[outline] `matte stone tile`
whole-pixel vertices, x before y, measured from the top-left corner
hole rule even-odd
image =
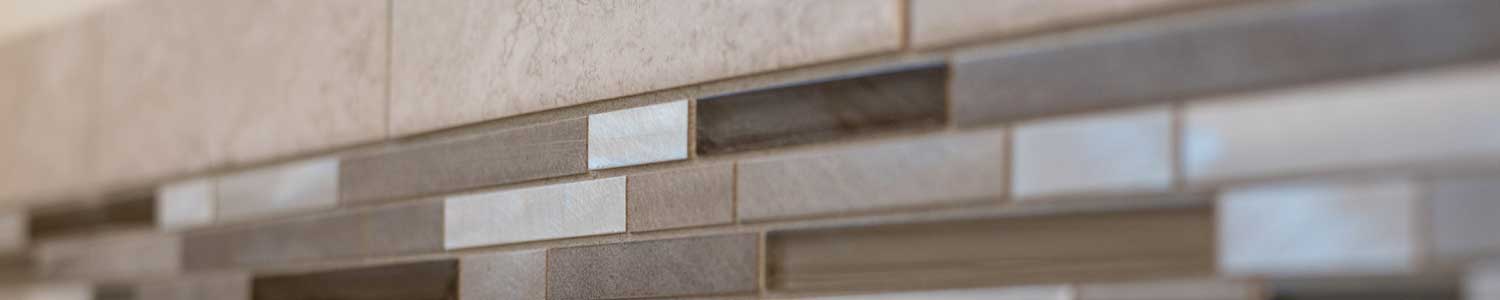
[[[1433,181],[1429,191],[1426,220],[1432,224],[1428,225],[1432,234],[1429,239],[1433,244],[1429,250],[1437,262],[1447,264],[1451,267],[1462,266],[1474,260],[1494,256],[1500,253],[1500,236],[1495,233],[1496,228],[1500,228],[1500,218],[1496,218],[1500,210],[1500,177],[1474,177],[1470,178],[1446,178]]]
[[[245,227],[206,232],[189,233],[184,239],[184,264],[188,270],[207,270],[309,261],[388,256],[434,252],[442,250],[443,227],[443,210],[440,202],[426,201],[337,212]]]
[[[534,250],[534,251],[499,253],[469,256],[460,259],[460,269],[459,287],[463,299],[500,299],[539,300],[546,299],[546,250]]]
[[[858,299],[879,300],[966,300],[989,299],[1022,300],[1072,300],[1070,286],[1017,286],[1013,287],[979,288],[975,289],[957,289],[866,294],[791,298],[789,299],[822,300],[854,300]]]
[[[1219,268],[1222,273],[1235,276],[1301,276],[1338,274],[1355,275],[1399,274],[1415,270],[1419,252],[1418,226],[1414,211],[1418,206],[1419,189],[1410,181],[1396,178],[1376,178],[1341,181],[1309,181],[1276,183],[1234,188],[1224,191],[1219,197],[1218,206]]]
[[[683,159],[687,159],[688,143],[688,105],[686,100],[590,115],[588,119],[588,164],[590,169],[601,169]]]
[[[1172,114],[1167,106],[1154,106],[1148,108],[1030,121],[1017,124],[1014,129],[1013,156],[1014,171],[1011,183],[1016,197],[1023,199],[1031,197],[1094,193],[1145,192],[1165,191],[1171,187],[1173,165]]]
[[[1412,168],[1447,162],[1482,163],[1500,156],[1500,131],[1476,128],[1500,128],[1500,106],[1494,105],[1495,96],[1500,94],[1500,64],[1483,64],[1331,84],[1229,97],[1215,101],[1189,103],[1184,112],[1182,149],[1184,171],[1189,184],[1206,185],[1240,179],[1254,179],[1273,176],[1388,167]]]
[[[901,0],[853,0],[770,2],[723,0],[701,1],[689,5],[656,1],[592,3],[522,0],[453,0],[449,1],[395,1],[393,11],[391,113],[390,133],[403,135],[695,83],[898,49],[901,45],[902,17]]]
[[[773,293],[809,293],[1057,284],[1119,280],[1146,280],[1214,275],[1215,252],[1212,210],[1205,208],[1175,208],[1154,210],[898,224],[769,232],[766,241],[766,288]]]
[[[19,253],[25,250],[28,245],[29,236],[27,227],[28,219],[27,215],[22,212],[11,211],[13,212],[0,212],[0,256]]]
[[[1464,280],[1464,284],[1463,299],[1484,300],[1500,299],[1500,261],[1494,260],[1490,260],[1477,264],[1468,270]]]
[[[761,220],[801,216],[831,214],[976,201],[1003,195],[1006,177],[1004,132],[999,129],[968,133],[925,137],[848,146],[843,148],[744,161],[738,165],[737,189],[738,215],[742,220]]]
[[[216,215],[219,222],[246,220],[335,207],[338,201],[339,161],[335,159],[321,159],[293,163],[265,168],[221,177],[217,180],[216,195],[217,204]]]
[[[72,203],[30,211],[28,227],[30,231],[29,235],[34,239],[78,233],[95,232],[113,228],[140,227],[151,227],[155,220],[155,202],[151,196],[140,197],[128,196],[124,200],[95,203]]]
[[[135,294],[137,299],[146,300],[202,300],[206,299],[221,300],[250,300],[250,275],[235,273],[227,274],[196,274],[181,276],[172,280],[153,282],[141,284],[135,287]]]
[[[89,187],[101,178],[86,158],[94,150],[90,147],[92,115],[99,109],[92,100],[98,98],[98,89],[94,88],[100,84],[98,55],[93,54],[100,46],[92,31],[82,26],[53,26],[46,34],[35,34],[12,40],[0,46],[0,108],[0,140],[0,177],[0,205],[13,209],[37,204]],[[36,10],[6,9],[8,16],[0,19],[14,20],[23,16],[33,16]]]
[[[1500,4],[1483,0],[1441,0],[1437,1],[1289,1],[1272,1],[1255,8],[1212,12],[1190,20],[1160,24],[1146,24],[1127,30],[1114,30],[1040,46],[1035,43],[956,54],[950,95],[954,122],[968,126],[1063,112],[1168,101],[1326,79],[1496,57],[1500,55]]]
[[[147,231],[117,231],[86,234],[38,241],[32,253],[40,277],[53,279],[104,280],[120,280],[145,277],[177,275],[181,269],[181,245],[179,237]]]
[[[624,177],[610,178],[494,192],[448,197],[444,202],[444,248],[450,249],[622,232],[626,230],[626,181]]]
[[[216,207],[215,192],[215,187],[212,179],[194,179],[162,185],[156,189],[156,227],[166,230],[178,230],[198,226],[210,224],[214,221]]]
[[[700,99],[697,108],[697,149],[700,154],[711,154],[821,142],[877,130],[938,125],[943,121],[946,74],[945,66],[904,66],[903,69],[875,71],[819,81],[794,83],[790,85]]]
[[[341,165],[339,187],[341,201],[354,203],[382,201],[483,187],[587,172],[587,118],[573,119],[477,135],[460,139],[420,145],[385,153],[345,159]]]
[[[1259,300],[1266,299],[1270,292],[1262,283],[1250,280],[1237,280],[1206,278],[1202,279],[1172,279],[1166,280],[1080,284],[1075,286],[1075,300]]]
[[[723,236],[701,237],[551,249],[547,256],[548,299],[561,300],[681,296],[754,292],[757,288],[758,237],[752,233]]]
[[[734,213],[734,166],[729,164],[688,168],[645,174],[628,176],[627,197],[629,218],[628,227],[630,231],[645,231],[729,223],[733,221]]]
[[[263,277],[254,278],[252,299],[259,300],[447,300],[458,299],[457,289],[459,273],[457,260],[441,260],[424,262],[330,271],[317,273]]]
[[[0,286],[0,299],[31,300],[100,300],[93,297],[93,287],[88,284],[75,282],[67,283],[54,282],[50,283],[12,284]]]
[[[910,17],[910,42],[913,46],[926,48],[970,41],[1018,35],[1042,31],[1068,29],[1077,25],[1111,20],[1215,2],[1230,2],[1226,0],[1143,0],[1121,1],[1069,0],[916,0],[909,3]]]

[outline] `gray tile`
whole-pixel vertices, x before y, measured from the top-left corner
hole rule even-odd
[[[170,280],[146,283],[135,286],[136,299],[147,300],[202,300],[206,299],[221,300],[250,300],[250,276],[242,273],[223,273],[221,274],[195,274],[183,276]]]
[[[1413,182],[1400,178],[1361,178],[1332,181],[1304,181],[1272,183],[1226,189],[1219,197],[1217,208],[1219,248],[1219,268],[1223,274],[1240,276],[1377,275],[1391,275],[1414,271],[1418,264],[1419,247],[1418,226],[1414,211],[1418,206],[1419,190]]]
[[[588,164],[590,169],[601,169],[686,159],[688,148],[688,104],[686,100],[589,115],[588,120]]]
[[[1500,229],[1500,218],[1496,218],[1500,210],[1500,177],[1473,177],[1469,178],[1446,178],[1434,181],[1430,191],[1427,220],[1433,236],[1429,238],[1433,244],[1430,250],[1436,262],[1446,264],[1450,267],[1461,266],[1475,260],[1490,257],[1500,252],[1500,236],[1495,233],[1495,229]]]
[[[459,272],[457,261],[453,260],[433,261],[329,271],[316,273],[262,277],[254,278],[252,299],[260,300],[456,300]]]
[[[757,288],[758,237],[752,233],[725,236],[701,237],[551,249],[547,256],[548,299],[562,300],[681,296],[754,292]]]
[[[31,300],[101,300],[93,296],[94,289],[90,284],[79,282],[50,282],[45,283],[11,284],[0,287],[0,299]]]
[[[497,253],[469,256],[460,259],[460,269],[459,288],[463,299],[496,299],[541,300],[546,299],[546,254],[545,249],[521,252]]]
[[[951,91],[953,120],[960,125],[975,125],[1054,113],[1173,100],[1289,84],[1500,56],[1500,3],[1484,0],[1440,0],[1436,1],[1313,1],[1271,2],[1260,8],[1213,12],[1190,21],[1143,26],[1134,31],[1110,31],[1049,46],[1024,45],[1017,48],[1005,48],[995,55],[988,50],[958,54],[954,67]]]
[[[916,66],[902,70],[886,71],[816,81],[700,99],[697,108],[697,149],[700,154],[711,154],[821,142],[878,130],[939,125],[943,122],[946,74],[947,69],[942,66]]]
[[[335,159],[318,159],[275,166],[224,176],[217,179],[216,190],[216,221],[221,222],[266,218],[278,215],[330,208],[337,205],[338,191],[339,161]]]
[[[1013,192],[1018,199],[1051,196],[1136,192],[1161,192],[1171,188],[1173,163],[1172,114],[1167,106],[1153,106],[1145,108],[1022,122],[1014,127],[1013,154],[1014,171],[1011,176]]]
[[[1215,2],[1228,2],[1224,0],[1141,0],[1110,2],[1102,2],[1093,0],[915,0],[909,3],[910,42],[913,46],[925,48],[1053,30],[1064,30],[1091,23],[1128,17],[1138,17],[1158,12]]]
[[[625,177],[610,178],[476,194],[447,197],[444,201],[444,247],[450,249],[622,232],[626,230]]]
[[[646,174],[632,175],[628,177],[627,197],[629,218],[628,227],[630,231],[645,231],[728,223],[733,221],[734,207],[734,166],[730,164],[679,169]]]
[[[1006,178],[1004,130],[987,130],[978,132],[923,137],[856,145],[739,162],[737,179],[738,216],[743,220],[761,220],[801,216],[833,214],[980,201],[1003,195]]]
[[[787,298],[790,299],[815,300],[954,300],[981,299],[1030,300],[1059,300],[1070,299],[1071,287],[1064,285],[1039,285],[1037,286],[1017,286],[988,288],[935,290],[848,295]]]
[[[215,211],[214,183],[212,179],[203,178],[171,183],[157,188],[156,195],[156,227],[168,230],[178,230],[186,228],[210,224],[214,221]]]
[[[341,165],[339,187],[341,202],[354,203],[390,200],[580,173],[587,172],[587,118],[573,119],[506,130],[429,144],[418,145],[385,153],[345,159]]]
[[[400,255],[442,251],[443,213],[441,203],[427,201],[331,213],[245,227],[203,232],[188,233],[184,241],[184,265],[190,270],[218,269],[298,262]]]
[[[15,211],[9,212],[0,212],[0,257],[16,254],[20,253],[26,249],[29,240],[27,227],[28,219],[26,213]]]
[[[40,275],[44,278],[71,280],[122,280],[176,275],[181,272],[181,243],[178,237],[147,230],[135,231],[117,231],[75,235],[47,240],[38,240],[32,254]]]

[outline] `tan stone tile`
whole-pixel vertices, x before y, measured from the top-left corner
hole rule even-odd
[[[226,300],[250,300],[250,280],[249,274],[237,273],[220,273],[216,274],[198,274],[184,275],[174,279],[145,283],[135,286],[135,299],[166,300],[199,300],[203,299]]]
[[[463,299],[505,299],[538,300],[546,299],[546,250],[533,250],[531,251],[497,253],[468,256],[460,259],[459,289]]]
[[[333,158],[316,159],[260,168],[223,176],[216,178],[215,201],[216,222],[234,222],[330,208],[336,206],[338,201],[339,161]]]
[[[37,203],[84,188],[90,188],[99,177],[91,168],[89,158],[92,115],[98,113],[97,103],[99,80],[98,38],[81,24],[75,24],[23,39],[14,40],[0,47],[0,167],[0,198],[0,206],[18,210],[29,203]]]
[[[734,168],[732,164],[679,169],[653,173],[633,175],[628,176],[627,198],[629,218],[628,227],[630,231],[645,231],[729,223],[733,221],[734,207]]]
[[[148,231],[115,231],[78,235],[38,241],[32,255],[38,266],[39,274],[44,278],[75,280],[122,280],[157,277],[173,276],[182,272],[180,242],[179,237]]]
[[[756,288],[757,272],[758,236],[754,234],[739,234],[724,236],[701,237],[551,249],[547,256],[548,299],[561,300],[683,296],[753,292]]]

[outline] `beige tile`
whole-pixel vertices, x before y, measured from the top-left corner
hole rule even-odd
[[[1186,178],[1190,184],[1209,184],[1220,181],[1302,173],[1313,173],[1340,170],[1399,166],[1406,167],[1466,160],[1480,162],[1500,157],[1500,131],[1485,128],[1500,128],[1500,108],[1493,100],[1500,95],[1500,64],[1483,64],[1284,90],[1264,92],[1189,103],[1184,113],[1183,160]]]
[[[533,251],[497,253],[469,256],[460,259],[459,290],[463,299],[500,299],[541,300],[546,299],[546,250],[531,250]]]
[[[929,47],[1048,30],[1058,30],[1077,25],[1137,15],[1214,2],[1230,2],[1226,0],[1137,0],[1115,1],[1080,0],[912,0],[910,6],[910,42],[915,47]]]
[[[158,187],[155,198],[156,204],[156,224],[158,228],[169,230],[175,230],[210,224],[214,221],[216,206],[214,180],[207,178],[201,178],[171,183]]]
[[[444,247],[450,249],[622,232],[626,230],[625,177],[610,178],[512,190],[448,197],[444,202]]]
[[[180,241],[177,237],[149,231],[114,231],[37,241],[37,245],[32,255],[38,266],[38,275],[47,278],[74,280],[119,280],[174,276],[181,271]]]
[[[87,156],[92,149],[89,142],[92,116],[98,109],[96,103],[99,81],[98,40],[82,25],[73,25],[59,28],[42,35],[11,41],[0,47],[0,165],[6,166],[0,169],[0,207],[19,209],[27,204],[40,202],[91,186],[100,177],[91,169]]]
[[[183,264],[190,271],[244,268],[267,265],[374,257],[389,257],[442,251],[443,211],[440,202],[424,201],[367,208],[339,210],[323,214],[220,230],[185,233],[183,240]]]
[[[241,273],[209,273],[186,275],[173,279],[140,284],[135,288],[136,298],[144,300],[201,300],[205,299],[224,300],[250,300],[250,275]]]
[[[1172,177],[1172,114],[1167,106],[1155,106],[1148,108],[1047,119],[1018,123],[1014,129],[1012,186],[1016,197],[1023,199],[1032,197],[1074,194],[1123,192],[1159,192],[1170,188]]]
[[[402,135],[710,80],[896,49],[901,45],[902,17],[900,0],[845,0],[788,2],[720,0],[685,3],[650,1],[617,1],[590,3],[524,0],[491,1],[475,0],[411,1],[394,1],[391,118],[390,133]]]
[[[550,249],[547,254],[547,299],[562,300],[587,299],[611,299],[753,293],[756,289],[758,269],[758,234],[736,234],[722,236],[700,237]]]
[[[589,169],[601,169],[686,159],[688,149],[688,102],[683,100],[672,102],[590,115],[588,119],[588,161]]]
[[[738,216],[743,220],[761,220],[800,216],[845,213],[885,209],[979,201],[1004,194],[1005,181],[1004,132],[998,129],[978,132],[925,137],[845,146],[837,149],[790,154],[785,156],[741,161],[738,167],[737,186]]]
[[[645,174],[629,175],[627,182],[628,227],[630,231],[645,231],[728,223],[733,221],[734,213],[734,166],[730,164],[679,169]]]
[[[232,222],[292,213],[303,212],[334,207],[338,203],[339,160],[332,158],[321,159],[297,162],[262,168],[224,176],[217,179],[215,195],[217,222]]]
[[[1305,181],[1274,183],[1232,188],[1219,195],[1218,206],[1219,268],[1222,273],[1238,276],[1258,275],[1292,277],[1338,274],[1384,275],[1411,272],[1417,267],[1419,251],[1418,225],[1414,210],[1418,207],[1419,188],[1411,181],[1398,178],[1375,178],[1338,181]]]
[[[920,291],[871,294],[827,296],[787,298],[788,299],[821,300],[854,300],[858,299],[879,300],[921,300],[925,299],[938,300],[975,300],[994,299],[1017,300],[1072,300],[1072,289],[1068,286],[1021,286],[1017,287],[1008,287]]]

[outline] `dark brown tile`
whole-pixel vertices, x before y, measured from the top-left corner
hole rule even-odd
[[[725,236],[688,238],[552,249],[547,254],[548,299],[602,299],[681,296],[754,292],[757,288],[757,236],[752,233]]]
[[[733,221],[734,207],[734,171],[732,163],[712,166],[681,169],[654,173],[629,176],[627,181],[628,211],[628,227],[630,231],[645,231],[729,223]]]
[[[1214,271],[1214,229],[1211,210],[1205,207],[1161,210],[888,225],[848,228],[818,229],[769,233],[766,243],[766,287],[774,292],[807,292],[1047,284],[1107,280],[1134,280],[1212,275]]]
[[[572,119],[421,145],[384,153],[346,159],[341,163],[339,188],[342,203],[383,201],[580,173],[587,172],[587,118]]]
[[[252,285],[252,299],[262,300],[457,300],[457,280],[459,271],[455,260],[434,261],[305,274],[254,278]]]
[[[28,226],[32,239],[36,239],[67,234],[102,230],[107,228],[128,227],[149,227],[155,225],[155,203],[154,198],[147,196],[142,197],[132,197],[126,200],[109,202],[97,204],[84,204],[55,207],[33,211],[30,216]]]
[[[712,154],[819,142],[877,130],[938,125],[943,121],[946,67],[939,65],[855,75],[848,78],[834,78],[821,81],[706,98],[697,102],[697,147],[699,154]]]
[[[1146,28],[1141,32],[1100,35],[1048,48],[1003,48],[956,55],[951,83],[952,119],[960,125],[977,125],[1040,115],[1164,101],[1435,65],[1500,57],[1500,2],[1485,0],[1442,0],[1434,1],[1362,1],[1344,2],[1302,1],[1266,3],[1267,9],[1242,11],[1242,13]]]
[[[443,210],[440,202],[422,202],[405,204],[301,218],[256,226],[190,234],[184,240],[184,263],[188,270],[205,270],[308,261],[422,253],[442,250]]]

